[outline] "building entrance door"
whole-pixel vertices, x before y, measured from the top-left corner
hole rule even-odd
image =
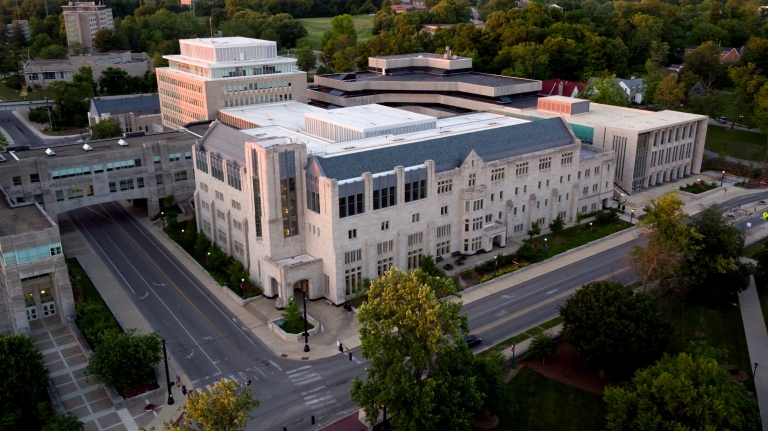
[[[40,290],[40,299],[44,318],[45,317],[50,316],[56,314],[56,309],[54,299],[52,294],[52,290],[49,288],[47,289]]]
[[[309,296],[309,283],[307,279],[304,279],[299,281],[294,284],[294,290],[299,290],[301,291],[308,296]]]
[[[29,292],[24,295],[27,317],[29,321],[36,320],[38,319],[38,313],[33,293]]]

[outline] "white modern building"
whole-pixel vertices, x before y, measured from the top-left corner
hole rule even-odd
[[[277,56],[276,42],[238,37],[218,38],[192,39],[180,40],[180,54],[163,56],[169,61],[169,67],[156,69],[163,125],[171,129],[178,129],[190,122],[218,119],[219,109],[294,100],[306,104],[306,73],[297,69],[295,59]]]
[[[325,298],[338,306],[359,292],[364,278],[375,278],[393,266],[408,270],[419,266],[422,255],[449,256],[455,252],[470,254],[493,251],[506,245],[507,238],[524,236],[534,222],[546,228],[557,216],[572,222],[577,212],[587,212],[608,206],[613,192],[614,150],[582,145],[562,118],[530,121],[486,112],[438,119],[382,106],[316,112],[316,108],[289,102],[221,111],[222,119],[234,125],[259,126],[237,130],[216,120],[194,148],[196,218],[199,230],[248,268],[252,279],[263,284],[266,296],[276,299],[275,305],[280,309],[297,288],[313,299]]]

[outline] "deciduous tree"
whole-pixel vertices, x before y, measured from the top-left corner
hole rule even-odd
[[[560,309],[560,315],[564,318],[562,336],[569,343],[580,358],[589,366],[598,370],[604,370],[609,376],[622,378],[631,375],[635,370],[648,365],[660,357],[667,346],[671,333],[671,327],[660,319],[657,313],[658,309],[656,302],[648,295],[637,293],[618,283],[600,281],[581,287]]]
[[[723,67],[720,62],[720,55],[722,51],[721,47],[716,42],[708,41],[703,43],[691,52],[685,55],[685,69],[693,73],[701,78],[701,83],[709,94],[712,90],[713,85],[718,74],[722,71]]]
[[[111,119],[103,119],[94,125],[88,127],[91,131],[91,139],[104,139],[121,136],[123,135],[123,130],[119,122],[115,120]]]
[[[543,364],[547,357],[555,353],[557,345],[557,341],[552,338],[552,334],[546,331],[535,336],[532,340],[527,351],[527,355],[534,358],[541,358]]]
[[[552,233],[556,235],[564,229],[565,222],[563,218],[559,215],[549,224],[549,227]]]
[[[682,257],[677,246],[674,242],[664,240],[662,236],[656,232],[651,230],[647,230],[642,234],[646,240],[645,246],[635,245],[629,255],[627,261],[629,266],[635,273],[642,286],[644,294],[649,286],[655,283],[664,284],[665,281],[675,276],[678,265]]]
[[[101,383],[120,389],[124,389],[134,384],[145,383],[154,383],[157,378],[157,366],[162,358],[160,337],[157,333],[145,334],[139,334],[134,328],[122,333],[110,332],[108,337],[103,337],[96,347],[86,370],[86,374],[95,376]]]
[[[194,390],[190,392],[184,405],[185,416],[181,424],[175,425],[171,422],[164,423],[165,431],[243,431],[251,418],[250,411],[260,406],[260,404],[253,391],[247,388],[239,392],[240,384],[223,378],[212,386],[209,393],[201,390]]]
[[[628,98],[626,94],[617,83],[615,74],[607,76],[592,78],[584,89],[578,93],[577,97],[590,100],[597,103],[618,106],[629,106]]]
[[[693,430],[755,430],[760,422],[760,416],[756,399],[746,389],[743,384],[731,380],[729,374],[719,366],[716,360],[702,356],[695,359],[683,352],[677,356],[666,356],[656,364],[637,373],[626,387],[606,387],[605,394],[607,431]]]
[[[674,108],[679,108],[682,103],[685,99],[684,83],[678,82],[676,76],[670,74],[663,77],[656,87],[652,96],[654,104],[667,109]]]
[[[39,429],[40,423],[37,413],[38,403],[44,400],[46,395],[45,390],[48,384],[48,373],[44,364],[42,354],[33,346],[32,339],[24,335],[18,335],[4,336],[0,335],[0,369],[2,369],[2,378],[0,378],[0,429],[7,430],[26,430]]]
[[[446,372],[452,367],[453,357],[466,354],[453,349],[467,349],[466,345],[452,343],[450,339],[461,340],[460,332],[468,332],[467,316],[460,314],[461,302],[439,301],[434,290],[452,288],[455,294],[455,287],[450,279],[428,277],[420,269],[406,273],[394,267],[382,277],[372,282],[368,294],[368,301],[362,304],[357,317],[361,326],[360,333],[362,356],[371,360],[365,380],[354,378],[349,396],[365,410],[369,422],[375,423],[382,405],[392,413],[392,424],[401,429],[425,430],[467,429],[471,426],[473,415],[483,405],[483,394],[478,390],[476,379],[467,372]]]

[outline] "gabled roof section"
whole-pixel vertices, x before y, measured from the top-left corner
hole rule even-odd
[[[160,106],[159,97],[157,94],[137,95],[114,97],[108,97],[92,99],[91,103],[95,110],[97,115],[108,114],[116,115],[131,112],[138,115],[143,115],[160,112]]]
[[[342,180],[360,177],[365,172],[376,173],[390,171],[396,166],[410,167],[422,164],[428,160],[434,160],[436,172],[445,171],[459,167],[473,149],[476,154],[486,162],[502,159],[573,144],[576,142],[564,121],[558,118],[544,120],[507,126],[461,134],[450,135],[411,143],[329,157],[316,156],[316,161],[323,171],[326,177]]]
[[[203,136],[199,143],[202,149],[229,161],[234,165],[241,166],[245,166],[245,142],[254,142],[254,136],[243,133],[236,129],[227,126],[216,120],[211,125],[209,129]]]

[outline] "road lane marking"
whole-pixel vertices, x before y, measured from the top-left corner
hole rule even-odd
[[[127,220],[131,222],[146,239],[162,254],[166,257],[171,264],[204,296],[223,316],[228,317],[224,312],[196,283],[192,281],[186,273],[177,266],[174,262],[165,252],[162,248],[158,246],[154,240],[148,236],[144,231],[123,208],[115,202],[112,202],[117,209],[126,216]],[[237,333],[243,334],[247,340],[255,346],[257,344],[248,335],[247,337],[248,331],[243,331],[238,329]],[[125,231],[121,226],[121,230]],[[233,324],[236,328],[238,326]]]
[[[135,245],[166,279],[192,307],[214,330],[235,352],[240,353],[230,341],[212,323],[187,296],[148,254],[138,243],[107,211],[101,204],[98,205],[105,211],[106,215],[103,215],[89,207],[84,208],[109,220],[122,231],[129,240]],[[124,255],[112,240],[107,236],[121,254],[125,257]],[[126,262],[130,263],[126,257]],[[149,287],[149,283],[145,282]]]
[[[290,374],[289,375],[293,373],[311,368],[311,366],[304,366],[293,370],[287,371],[286,370],[286,374]]]
[[[558,291],[558,289],[555,289],[546,293],[548,295],[550,295]]]
[[[282,371],[282,368],[277,364],[271,360],[268,361],[268,362],[280,371]]]
[[[596,269],[604,267],[614,263],[620,260],[624,259],[623,255],[622,257],[612,260],[606,262],[602,264],[597,266],[565,278],[558,281],[555,283],[562,283],[570,279],[577,277],[586,273],[595,271]],[[471,320],[473,319],[491,312],[503,307],[511,303],[515,302],[515,300],[511,301],[508,301],[491,308],[483,311],[473,316],[469,316],[468,319]],[[519,297],[515,299],[517,300],[522,299],[528,296],[532,295],[553,286],[549,285],[535,290]],[[537,278],[541,276],[535,277]]]

